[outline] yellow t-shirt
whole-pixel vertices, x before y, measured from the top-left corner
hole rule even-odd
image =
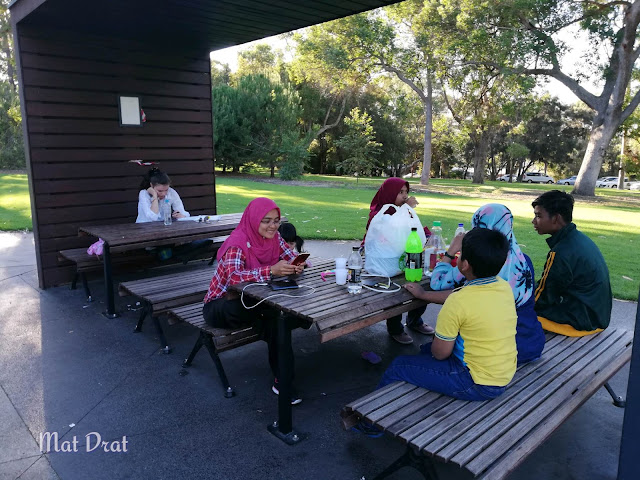
[[[498,277],[490,277],[470,281],[463,287],[452,293],[447,299],[438,315],[435,336],[446,341],[455,341],[453,354],[468,367],[475,384],[490,386],[506,386],[515,374],[517,362],[517,350],[515,341],[517,318],[515,303],[511,287],[506,281]]]

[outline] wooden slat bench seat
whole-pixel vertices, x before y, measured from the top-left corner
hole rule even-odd
[[[86,276],[87,272],[102,270],[103,266],[102,258],[100,258],[95,255],[89,255],[86,248],[74,248],[76,249],[61,250],[58,255],[59,261],[68,261],[76,264],[76,272],[70,288],[75,289],[78,277],[80,277],[82,282],[87,299],[91,303],[92,297],[88,284]],[[115,266],[129,265],[144,266],[151,265],[157,261],[154,256],[143,250],[139,251],[124,252],[118,255],[114,255],[111,263]]]
[[[215,254],[224,241],[228,238],[228,235],[212,238],[213,242],[201,249],[197,248],[191,253],[187,253],[183,256],[177,256],[165,261],[159,261],[154,254],[146,250],[142,249],[112,253],[111,258],[112,267],[143,268],[162,265],[163,266],[175,263],[186,263],[192,260],[207,258],[211,258],[211,265],[214,259]],[[103,268],[103,261],[102,257],[87,254],[86,248],[76,248],[74,249],[64,250],[60,251],[58,257],[60,261],[68,261],[76,264],[76,274],[70,288],[75,289],[78,277],[81,279],[88,302],[93,300],[91,294],[87,281],[86,272],[101,271]]]
[[[213,267],[204,267],[188,271],[120,283],[118,290],[120,296],[130,295],[140,299],[143,306],[134,333],[141,332],[144,321],[147,316],[151,317],[160,339],[161,347],[164,353],[170,353],[171,349],[162,330],[158,317],[172,308],[179,307],[197,302],[202,302],[215,271]]]
[[[251,343],[259,339],[259,333],[257,329],[253,327],[243,328],[237,330],[217,328],[214,328],[205,323],[202,313],[203,305],[202,301],[193,304],[171,309],[168,312],[169,317],[189,323],[199,329],[199,336],[192,350],[187,359],[183,362],[183,367],[190,367],[195,356],[203,345],[206,347],[216,367],[220,379],[223,385],[225,392],[225,397],[229,398],[235,394],[230,385],[218,353]]]
[[[540,360],[519,367],[514,378],[503,395],[493,400],[482,402],[461,401],[403,382],[395,382],[347,405],[341,413],[345,429],[364,419],[408,446],[407,453],[375,478],[382,479],[403,466],[411,466],[417,469],[427,478],[436,477],[433,461],[451,463],[467,471],[475,477],[486,479],[502,479],[508,475],[581,405],[601,387],[623,366],[630,361],[633,333],[625,330],[608,329],[601,333],[580,338],[573,338],[550,334]]]

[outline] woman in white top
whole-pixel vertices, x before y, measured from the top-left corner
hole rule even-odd
[[[189,216],[189,214],[184,208],[183,202],[178,194],[174,189],[170,187],[170,180],[168,175],[157,168],[153,167],[145,176],[140,187],[138,207],[138,215],[135,223],[142,223],[162,220],[159,203],[168,199],[172,209],[172,217],[176,219]]]

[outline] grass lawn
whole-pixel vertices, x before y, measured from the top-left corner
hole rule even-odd
[[[358,189],[349,177],[340,177],[339,182],[347,181],[342,184],[314,188],[310,186],[260,182],[219,175],[216,180],[219,213],[240,212],[251,199],[257,196],[266,196],[275,200],[303,238],[316,239],[339,239],[354,240],[354,245],[358,244],[364,233],[370,202],[382,179],[360,179]],[[544,236],[539,236],[531,226],[532,212],[531,201],[543,191],[559,187],[551,185],[506,184],[502,182],[490,182],[481,186],[472,185],[469,181],[451,180],[434,180],[430,187],[443,192],[415,192],[420,203],[416,209],[423,223],[431,227],[433,220],[441,220],[445,236],[450,237],[460,221],[468,228],[475,209],[486,203],[494,202],[506,204],[513,212],[515,235],[524,252],[533,259],[536,276],[540,277],[548,249]],[[640,210],[640,195],[608,189],[602,197],[598,188],[598,201],[577,199],[573,217],[579,229],[593,239],[603,253],[609,267],[614,296],[619,299],[637,300],[640,283],[640,255],[636,254],[640,243],[640,225],[638,221]],[[309,181],[326,181],[310,175],[304,178]],[[561,186],[566,190],[572,188]]]
[[[305,175],[304,182],[313,182],[312,186],[308,184],[257,181],[250,179],[218,175],[216,188],[219,213],[241,212],[250,200],[258,196],[267,196],[275,200],[303,238],[353,240],[356,246],[363,236],[371,199],[383,179],[359,178],[356,186],[356,177],[338,177],[314,175]],[[416,209],[423,223],[431,227],[433,220],[441,220],[445,237],[450,237],[460,221],[468,228],[473,211],[485,203],[495,202],[507,205],[514,214],[516,237],[524,252],[532,258],[536,272],[536,277],[540,277],[548,249],[545,238],[536,234],[530,223],[532,216],[531,201],[542,192],[554,188],[569,190],[567,186],[488,182],[484,185],[473,185],[470,181],[433,179],[427,192],[416,187],[414,192],[420,203]],[[640,257],[637,253],[640,241],[640,193],[598,188],[596,199],[577,199],[573,217],[579,229],[593,239],[603,253],[609,267],[614,296],[619,299],[637,300],[640,283]],[[0,230],[19,230],[31,228],[29,195],[26,175],[0,175]]]
[[[31,230],[32,226],[30,200],[27,176],[23,174],[11,174],[9,175],[0,175],[0,231],[23,230]]]

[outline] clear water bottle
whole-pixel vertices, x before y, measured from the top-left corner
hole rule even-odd
[[[425,247],[425,265],[424,272],[426,276],[430,276],[439,258],[444,254],[446,247],[442,234],[441,221],[434,221],[431,230],[431,235],[428,240]]]
[[[466,233],[465,229],[464,228],[464,224],[462,223],[458,223],[458,226],[454,234],[454,239],[458,234],[462,233],[462,234]]]
[[[165,198],[165,199],[162,205],[163,205],[162,214],[164,222],[164,225],[171,225],[172,223],[172,216],[171,205],[168,198]]]
[[[347,284],[348,292],[352,294],[359,294],[362,290],[362,280],[361,276],[363,264],[362,259],[359,253],[359,247],[352,247],[352,251],[347,260]]]

